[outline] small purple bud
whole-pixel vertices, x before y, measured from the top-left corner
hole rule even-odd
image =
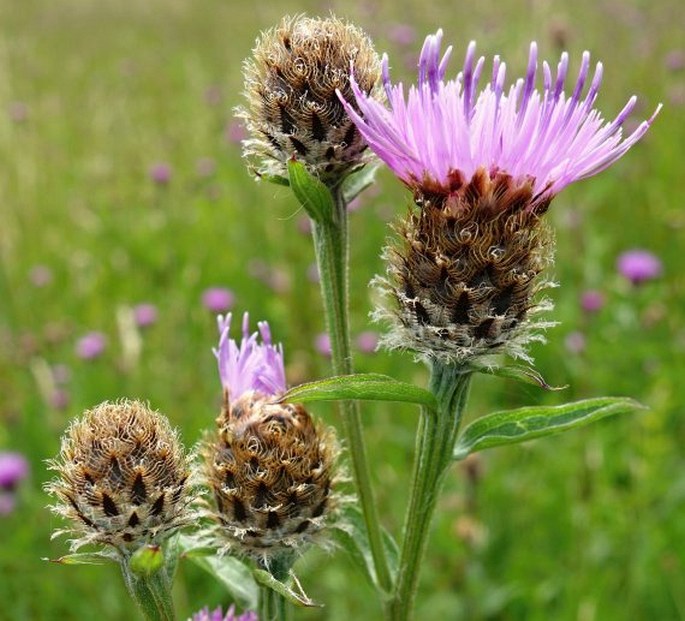
[[[163,162],[157,162],[150,167],[149,174],[152,181],[156,184],[162,186],[170,183],[172,175],[172,169],[169,163]]]
[[[158,311],[156,306],[150,303],[141,303],[133,307],[133,313],[135,322],[138,327],[143,328],[153,325],[158,320]]]
[[[321,333],[316,336],[314,344],[317,352],[325,356],[330,357],[332,352],[331,347],[330,337],[328,333]]]
[[[620,274],[636,286],[660,276],[662,272],[662,264],[659,258],[647,250],[639,249],[635,249],[625,252],[620,255],[617,260],[617,269]]]
[[[377,349],[379,338],[377,333],[373,331],[364,331],[357,336],[356,343],[359,350],[363,353],[374,353]]]
[[[564,343],[566,348],[570,353],[578,355],[584,352],[586,348],[586,340],[585,335],[579,331],[575,331],[568,334],[565,339]]]
[[[591,289],[582,293],[580,302],[581,304],[581,308],[587,313],[597,313],[602,309],[605,303],[605,295],[600,291]]]
[[[10,491],[14,489],[18,483],[27,477],[29,473],[29,465],[27,460],[22,454],[15,452],[0,452],[0,486],[3,490]]]
[[[233,306],[235,298],[234,294],[230,289],[219,287],[212,287],[205,290],[202,295],[202,305],[208,310],[213,313],[224,313],[229,310]]]
[[[90,360],[98,358],[105,350],[107,342],[106,336],[100,332],[94,331],[85,335],[79,339],[76,345],[76,353],[79,358],[86,360]]]

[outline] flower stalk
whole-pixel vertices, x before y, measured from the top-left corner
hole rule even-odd
[[[147,621],[175,621],[175,616],[171,591],[171,582],[166,571],[163,567],[149,574],[132,571],[126,558],[122,558],[121,567],[125,583],[130,596],[136,603]]]
[[[437,399],[438,407],[436,412],[423,407],[417,433],[416,450],[409,502],[405,518],[404,533],[396,585],[388,609],[388,617],[393,621],[404,621],[410,619],[417,590],[420,566],[424,555],[431,523],[444,478],[452,461],[452,455],[467,398],[471,372],[459,365],[447,364],[434,361],[431,370],[430,389]]]
[[[332,211],[330,217],[312,221],[312,231],[326,321],[326,327],[330,338],[332,367],[335,375],[350,375],[353,371],[349,330],[348,307],[348,237],[347,206],[339,185],[331,190],[334,198]],[[354,401],[341,401],[338,406],[348,444],[361,507],[363,513],[378,583],[388,594],[392,587],[392,579],[383,547],[380,525],[372,487],[358,403]]]

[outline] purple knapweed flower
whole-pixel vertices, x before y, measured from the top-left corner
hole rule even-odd
[[[660,276],[662,272],[662,264],[659,258],[647,250],[637,249],[624,252],[617,258],[617,269],[620,274],[627,279],[634,285],[639,285],[647,281],[652,280]]]
[[[193,616],[189,621],[258,621],[258,617],[256,613],[252,611],[247,611],[240,615],[235,614],[235,607],[232,605],[228,610],[225,616],[223,615],[222,608],[218,607],[211,612],[207,606]]]
[[[319,333],[315,338],[314,344],[315,348],[318,353],[327,357],[330,357],[332,354],[331,342],[329,333]]]
[[[167,185],[171,181],[172,175],[172,167],[167,162],[157,162],[150,167],[149,172],[150,177],[153,182],[158,185]]]
[[[568,69],[568,54],[563,52],[554,77],[547,62],[542,63],[543,85],[541,92],[535,86],[538,63],[536,42],[531,43],[527,74],[505,90],[506,64],[495,55],[490,81],[479,93],[478,86],[484,66],[484,58],[475,59],[475,41],[468,45],[463,71],[453,80],[444,81],[444,77],[452,47],[440,56],[442,30],[426,38],[419,61],[418,85],[410,87],[405,97],[404,85],[390,82],[388,56],[383,57],[382,72],[389,108],[361,90],[352,76],[351,81],[359,111],[349,102],[344,102],[346,110],[374,152],[410,187],[438,189],[448,192],[470,180],[480,168],[493,177],[497,172],[508,174],[516,182],[531,184],[535,198],[550,197],[572,182],[594,175],[611,165],[645,134],[661,106],[629,136],[623,139],[621,126],[635,106],[636,97],[632,97],[613,121],[605,122],[594,106],[604,70],[598,62],[585,98],[581,95],[589,76],[590,54],[584,52],[578,77],[570,97],[563,91]]]
[[[234,293],[229,289],[222,287],[211,287],[202,292],[202,303],[204,307],[213,313],[224,313],[232,307],[235,299]]]
[[[141,303],[133,306],[133,315],[136,325],[141,328],[148,327],[156,323],[158,316],[158,311],[156,305],[149,303]]]
[[[249,315],[246,311],[243,316],[242,329],[242,338],[239,344],[229,336],[232,314],[217,317],[220,336],[218,347],[214,351],[217,358],[220,378],[224,389],[232,401],[237,400],[247,392],[252,391],[268,396],[280,396],[286,391],[286,383],[282,345],[272,345],[268,322],[258,322],[258,332],[249,333]]]
[[[588,313],[595,313],[600,311],[603,307],[605,303],[605,296],[601,291],[589,289],[583,292],[581,296],[580,303],[582,310]]]
[[[378,346],[379,338],[378,334],[374,331],[364,331],[357,336],[356,343],[359,350],[363,353],[372,353],[376,351]]]
[[[29,475],[29,465],[27,460],[22,454],[15,452],[0,452],[0,489],[7,491],[11,491],[24,479]]]
[[[105,350],[107,342],[106,336],[102,333],[97,331],[93,331],[85,335],[79,339],[76,345],[76,353],[79,358],[86,360],[90,360],[98,358]]]

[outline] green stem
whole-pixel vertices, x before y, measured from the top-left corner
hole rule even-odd
[[[289,609],[286,599],[280,594],[268,587],[264,586],[261,590],[260,606],[259,617],[260,621],[287,621],[289,617],[288,613]]]
[[[444,478],[452,461],[452,454],[467,397],[470,375],[458,366],[442,364],[435,362],[431,370],[430,388],[438,402],[438,410],[434,412],[426,409],[422,410],[417,434],[416,449],[410,499],[405,519],[404,533],[396,585],[388,610],[391,621],[405,621],[411,618],[418,582],[420,566],[425,550],[432,519]]]
[[[349,330],[348,309],[348,252],[347,207],[340,191],[332,190],[335,200],[335,211],[331,218],[321,222],[313,221],[313,237],[319,272],[327,329],[330,338],[333,373],[337,375],[347,375],[353,372]],[[364,518],[377,579],[380,586],[388,594],[392,588],[392,580],[383,546],[378,514],[372,489],[358,401],[343,401],[338,406],[347,440],[352,463],[354,477]]]
[[[149,575],[136,574],[130,570],[126,559],[122,559],[121,567],[125,582],[129,593],[140,609],[147,621],[175,621],[175,616],[171,591],[171,582],[167,573],[163,568]]]

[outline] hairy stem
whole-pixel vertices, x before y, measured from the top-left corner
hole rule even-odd
[[[268,587],[265,586],[261,588],[259,621],[287,621],[289,617],[288,613],[289,609],[286,599],[280,594]]]
[[[430,387],[438,402],[438,410],[434,412],[426,409],[422,410],[417,435],[415,460],[411,488],[410,499],[405,519],[404,533],[397,580],[394,592],[388,608],[389,618],[395,621],[405,621],[411,618],[418,582],[420,567],[424,555],[433,515],[446,473],[451,463],[454,446],[467,396],[470,374],[455,366],[445,365],[435,362],[432,368]]]
[[[136,603],[147,621],[175,621],[175,616],[171,591],[171,582],[166,571],[161,569],[149,575],[142,575],[131,572],[126,559],[122,559],[121,564],[122,571],[127,588],[132,598]]]
[[[348,252],[347,207],[340,191],[333,190],[335,201],[335,209],[331,219],[320,222],[313,221],[313,236],[319,272],[327,329],[330,338],[333,373],[337,375],[347,375],[353,372],[350,342],[348,310]],[[389,593],[392,587],[392,580],[383,546],[380,525],[372,488],[358,401],[344,401],[338,406],[347,440],[353,468],[353,472],[366,527],[377,579],[382,589]]]

